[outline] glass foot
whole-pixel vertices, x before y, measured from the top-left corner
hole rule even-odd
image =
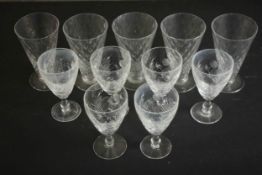
[[[125,88],[131,91],[135,91],[139,86],[145,83],[145,81],[144,81],[137,83],[133,83],[127,80],[124,86],[125,86]]]
[[[31,86],[32,87],[36,90],[39,91],[49,91],[49,89],[46,85],[43,80],[40,79],[38,75],[34,72],[34,73],[31,74],[29,79],[29,83]]]
[[[87,89],[95,83],[95,81],[92,83],[91,84],[84,81],[82,78],[81,74],[78,74],[77,79],[75,85],[78,89],[82,91],[86,91],[86,89]]]
[[[127,148],[127,143],[125,139],[119,135],[115,134],[116,135],[113,135],[114,140],[114,144],[111,146],[106,146],[105,144],[105,140],[106,136],[102,135],[98,136],[95,141],[93,145],[93,149],[96,155],[100,158],[108,160],[115,159],[121,157],[125,152]]]
[[[63,111],[61,106],[62,102],[60,102],[54,105],[51,110],[51,114],[53,118],[57,121],[62,122],[69,122],[75,120],[81,113],[81,108],[79,104],[73,101],[67,100],[68,102],[69,107],[67,108],[70,110],[66,111]]]
[[[212,103],[212,108],[210,114],[208,115],[202,111],[202,107],[204,102],[200,102],[198,103],[197,103],[193,106],[192,107],[190,111],[192,118],[196,121],[202,124],[213,124],[219,121],[222,117],[222,111],[219,106],[214,103]]]
[[[159,148],[153,148],[151,145],[151,140],[152,136],[150,135],[148,136],[147,136],[141,141],[140,145],[140,149],[144,156],[151,159],[161,159],[167,157],[170,153],[172,149],[172,145],[169,139],[163,136],[159,136],[159,137],[161,140]]]
[[[187,81],[179,83],[178,81],[175,85],[176,90],[180,93],[185,93],[190,91],[194,89],[195,87],[195,82],[193,78],[192,73],[189,73],[189,75]]]
[[[234,82],[229,84],[229,82],[222,91],[222,93],[236,93],[243,89],[243,88],[245,84],[244,80],[238,75],[236,76],[238,77],[236,77]]]

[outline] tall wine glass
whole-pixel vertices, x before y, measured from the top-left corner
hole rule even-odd
[[[219,16],[215,18],[212,22],[211,26],[213,34],[214,45],[216,49],[223,50],[231,55],[235,62],[232,76],[222,92],[227,93],[235,93],[240,91],[244,86],[244,81],[238,74],[239,71],[243,63],[251,45],[258,31],[258,27],[255,21],[251,18],[242,14],[234,13],[227,13]]]
[[[175,87],[179,93],[183,93],[187,92],[191,90],[195,87],[195,83],[191,74],[190,74],[192,58],[194,54],[198,49],[206,29],[206,25],[203,19],[193,14],[187,13],[175,13],[177,14],[172,14],[164,18],[161,23],[161,29],[164,42],[166,46],[176,50],[182,55],[183,61],[183,65],[181,74],[179,79],[176,83]]]
[[[143,53],[147,50],[151,48],[155,34],[157,30],[158,25],[156,20],[150,15],[145,13],[139,12],[129,12],[119,16],[113,21],[112,25],[112,29],[116,38],[118,45],[126,49],[130,52],[132,60],[131,63],[131,67],[130,72],[125,85],[126,88],[133,91],[142,84],[144,83],[144,79],[143,74],[141,67],[141,58]]]
[[[134,97],[134,102],[136,111],[142,123],[145,128],[151,135],[147,136],[141,141],[140,145],[140,149],[143,154],[147,157],[151,159],[160,159],[165,157],[169,155],[172,149],[172,145],[169,139],[161,135],[166,129],[169,125],[173,119],[177,111],[179,102],[179,96],[176,90],[173,88],[167,93],[165,98],[166,102],[164,106],[162,105],[158,105],[154,97],[154,93],[147,84],[143,84],[136,91]]]
[[[122,122],[129,109],[128,104],[128,96],[127,91],[123,88],[117,92],[119,99],[118,103],[111,103],[111,95],[107,94],[97,83],[87,89],[84,95],[84,104],[86,112],[90,120],[96,128],[102,135],[97,138],[94,143],[93,146],[94,151],[97,156],[103,159],[114,159],[119,157],[123,155],[127,148],[127,144],[125,139],[119,135],[115,134]]]
[[[84,91],[90,86],[95,83],[95,79],[91,70],[90,61],[91,54],[97,49],[103,47],[105,42],[108,28],[108,23],[106,19],[102,16],[94,13],[82,13],[73,16],[66,20],[63,26],[63,31],[69,44],[71,49],[75,51],[79,58],[79,67],[81,75],[78,76],[76,83],[77,88]]]
[[[194,79],[197,87],[200,94],[206,101],[197,103],[191,108],[190,112],[192,117],[198,122],[204,124],[212,124],[217,122],[221,119],[222,115],[222,110],[216,104],[211,102],[222,90],[225,86],[229,80],[233,73],[234,61],[231,56],[227,53],[221,50],[213,49],[206,49],[198,52],[194,55],[192,63],[192,70]]]
[[[78,58],[76,54],[72,50],[63,48],[56,48],[47,51],[42,54],[41,55],[38,60],[37,63],[38,68],[41,75],[46,84],[53,93],[55,95],[63,101],[56,104],[52,107],[51,114],[54,119],[60,122],[67,122],[75,120],[79,116],[81,112],[81,108],[79,104],[73,101],[66,100],[71,93],[73,89],[76,79],[79,67],[78,62]]]
[[[37,61],[40,55],[47,50],[51,49],[56,47],[57,43],[59,25],[59,21],[57,17],[49,13],[45,12],[34,12],[36,13],[31,13],[24,16],[18,20],[14,26],[14,30],[30,61],[35,71],[29,78],[29,84],[35,89],[39,91],[47,91],[49,90],[40,75],[37,66]]]

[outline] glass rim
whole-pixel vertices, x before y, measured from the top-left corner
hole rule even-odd
[[[159,112],[154,112],[148,111],[144,109],[137,103],[136,104],[136,99],[137,99],[139,95],[138,93],[138,89],[140,89],[141,87],[141,89],[146,87],[147,85],[151,92],[154,93],[151,89],[149,85],[146,83],[144,83],[144,84],[137,88],[136,92],[135,90],[134,99],[134,105],[138,107],[140,109],[146,113],[153,114],[162,114],[167,113],[171,111],[176,108],[178,109],[179,105],[179,103],[180,99],[179,94],[175,88],[173,86],[171,89],[168,93],[171,91],[173,91],[175,94],[176,99],[177,97],[177,105],[175,105],[171,108],[165,111]],[[137,113],[139,116],[138,112]]]
[[[108,23],[107,19],[103,16],[99,14],[95,13],[79,13],[77,14],[76,14],[66,19],[66,20],[63,24],[62,28],[64,35],[72,40],[79,41],[83,41],[94,40],[103,36],[107,33],[109,24]],[[68,34],[65,30],[66,23],[70,20],[72,20],[72,19],[80,16],[95,16],[99,18],[100,18],[100,20],[104,21],[105,27],[104,31],[101,33],[93,37],[80,39],[78,38],[73,37]]]
[[[252,18],[248,16],[241,13],[224,13],[216,17],[212,20],[211,25],[212,33],[217,36],[225,40],[232,41],[244,41],[251,40],[255,37],[258,32],[258,26],[256,21]],[[215,21],[222,17],[227,16],[229,15],[240,16],[245,18],[251,22],[254,23],[255,29],[254,33],[250,36],[246,38],[242,39],[230,39],[223,36],[217,33],[214,27],[214,25]]]
[[[232,70],[233,68],[234,70],[234,60],[231,55],[224,51],[220,49],[205,49],[201,50],[194,54],[193,58],[192,59],[192,68],[193,68],[202,74],[214,77],[220,76],[226,74]],[[228,70],[221,73],[216,74],[212,74],[206,73],[200,70],[195,66],[194,61],[196,56],[203,53],[204,52],[214,52],[216,55],[216,51],[222,52],[227,55],[232,64],[232,67]]]
[[[174,72],[181,67],[182,67],[183,63],[183,59],[180,53],[174,49],[168,47],[164,47],[158,46],[160,47],[155,47],[147,50],[147,51],[142,54],[141,60],[142,68],[144,68],[149,71],[155,73],[159,74],[171,72]],[[159,50],[160,48],[161,50],[164,49],[166,50],[167,49],[173,52],[179,56],[179,65],[173,69],[171,70],[161,72],[155,71],[149,68],[147,68],[149,67],[145,65],[144,61],[145,55],[153,51],[154,50]]]
[[[101,90],[105,92],[102,88],[98,83],[95,83],[86,90],[83,97],[84,106],[88,108],[89,110],[95,112],[93,113],[103,114],[107,114],[115,112],[120,110],[127,105],[128,107],[128,95],[127,91],[123,86],[120,91],[124,90],[124,93],[126,97],[125,101],[118,108],[111,111],[105,112],[98,111],[91,108],[87,102],[86,99],[88,93],[94,91],[101,89]],[[89,90],[93,87],[96,87],[94,86],[98,86],[98,89],[93,90]]]
[[[121,14],[114,19],[111,25],[112,30],[114,34],[120,38],[127,40],[142,40],[146,38],[148,38],[155,35],[156,32],[158,27],[158,24],[155,18],[151,15],[147,13],[143,12],[135,11],[130,11],[132,12],[128,12]],[[154,28],[149,34],[142,37],[134,38],[132,38],[121,35],[117,32],[116,31],[114,26],[116,25],[116,20],[117,20],[121,17],[125,15],[129,15],[132,14],[139,14],[144,15],[149,17],[153,20],[154,26]]]
[[[39,57],[37,61],[37,65],[39,72],[41,72],[48,75],[57,75],[64,74],[73,70],[74,70],[74,69],[79,67],[78,62],[79,64],[78,59],[78,57],[76,53],[72,50],[67,48],[54,48],[50,49],[42,53]],[[74,64],[73,65],[71,68],[65,71],[61,72],[54,73],[52,72],[47,72],[41,69],[40,68],[40,61],[42,58],[43,60],[45,55],[50,53],[54,51],[67,51],[67,52],[72,54],[75,59],[76,63]]]
[[[54,15],[52,13],[46,12],[34,12],[27,14],[23,16],[17,20],[14,26],[14,31],[18,38],[25,40],[41,40],[49,37],[54,34],[58,32],[60,24],[60,22],[58,18]],[[21,35],[19,33],[16,28],[19,22],[20,22],[25,18],[29,16],[38,15],[36,14],[40,14],[49,15],[49,16],[54,18],[57,23],[57,25],[54,31],[53,31],[45,36],[37,38],[28,38]]]
[[[201,38],[205,34],[206,30],[206,24],[204,20],[200,17],[192,13],[182,12],[177,12],[179,13],[174,13],[167,16],[163,18],[160,24],[160,28],[162,33],[163,34],[169,38],[176,40],[186,41],[189,40],[195,40]],[[204,24],[204,28],[201,32],[201,33],[194,37],[190,38],[177,38],[168,34],[164,29],[164,24],[163,24],[165,20],[174,16],[176,16],[177,15],[185,15],[197,18],[200,21]]]
[[[121,53],[122,51],[125,52],[128,56],[128,60],[129,64],[125,64],[124,66],[117,70],[112,71],[104,70],[99,69],[99,71],[104,72],[113,72],[111,73],[119,71],[128,66],[130,67],[131,65],[131,56],[129,51],[119,46],[111,45],[107,45],[109,46],[104,46],[98,49],[97,49],[91,54],[90,58],[91,70],[93,66],[93,64],[91,63],[95,62],[95,56],[98,52],[102,52],[103,53],[101,50],[112,48],[113,49],[118,49]]]

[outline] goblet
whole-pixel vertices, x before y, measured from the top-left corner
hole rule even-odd
[[[177,81],[180,75],[182,67],[182,61],[183,63],[182,57],[178,52],[170,48],[164,47],[157,47],[150,49],[143,54],[141,62],[144,74],[146,81],[151,89],[154,93],[154,97],[155,99],[159,104],[164,106],[165,100],[164,96],[171,90]]]
[[[19,19],[14,26],[14,30],[30,61],[35,71],[29,78],[29,84],[35,89],[39,91],[47,91],[49,90],[40,75],[37,66],[37,61],[40,55],[47,50],[51,49],[56,47],[57,43],[59,25],[59,21],[57,17],[49,13],[43,12],[37,12],[31,13],[26,15]]]
[[[211,102],[222,90],[225,86],[229,80],[233,73],[234,61],[231,56],[227,53],[221,50],[213,49],[206,49],[196,53],[193,58],[192,65],[192,70],[194,79],[197,87],[200,94],[206,101],[197,103],[191,108],[190,112],[193,119],[200,123],[205,124],[212,124],[217,122],[221,119],[222,115],[222,110],[216,104]]]
[[[112,29],[116,38],[118,45],[126,49],[130,52],[132,60],[131,63],[131,69],[126,82],[125,87],[130,90],[135,90],[139,86],[144,83],[144,79],[143,74],[141,67],[141,58],[142,54],[152,46],[153,40],[158,26],[157,22],[153,17],[148,14],[139,12],[129,12],[119,16],[113,21],[112,25]]]
[[[52,92],[55,95],[63,101],[56,104],[52,107],[51,114],[54,119],[60,122],[67,122],[75,120],[79,116],[81,112],[81,108],[79,104],[73,101],[66,100],[72,91],[75,83],[79,67],[78,62],[78,58],[76,54],[72,50],[63,48],[57,48],[46,51],[41,55],[38,60],[37,63],[38,68],[41,75],[46,84]]]
[[[212,22],[211,26],[213,34],[214,45],[216,49],[224,50],[226,52],[231,55],[235,62],[234,66],[233,73],[228,83],[225,87],[222,92],[227,93],[235,93],[240,91],[244,86],[244,81],[238,74],[239,71],[243,63],[251,45],[258,31],[258,27],[255,21],[251,18],[242,14],[234,13],[226,13],[228,14],[223,14],[215,18]]]
[[[79,67],[81,75],[79,75],[76,82],[76,86],[81,90],[85,91],[88,87],[95,83],[95,79],[91,70],[90,61],[90,57],[93,52],[97,49],[104,46],[105,41],[108,28],[108,24],[107,20],[103,17],[97,14],[91,13],[84,13],[78,14],[73,16],[66,20],[63,26],[63,31],[65,35],[71,49],[75,51],[79,58]]]
[[[160,159],[165,157],[169,155],[172,149],[172,145],[170,141],[165,137],[161,135],[163,131],[167,128],[173,119],[177,111],[179,102],[179,96],[176,90],[173,88],[166,94],[165,98],[166,102],[165,105],[158,105],[154,97],[154,93],[147,84],[143,84],[136,91],[134,97],[134,102],[136,111],[142,123],[145,128],[151,135],[146,137],[141,141],[140,145],[140,149],[143,154],[147,157],[151,159]]]
[[[194,54],[198,49],[206,29],[206,25],[204,21],[199,17],[195,15],[188,13],[175,13],[177,14],[172,14],[164,18],[161,23],[161,29],[164,42],[166,46],[176,50],[182,55],[183,61],[183,65],[181,74],[175,86],[179,93],[183,93],[187,92],[191,90],[195,87],[195,83],[192,77],[192,74],[190,74],[192,58]]]
[[[86,112],[89,118],[96,128],[102,135],[98,137],[95,141],[93,145],[93,150],[97,156],[103,159],[114,159],[119,157],[123,155],[127,147],[127,144],[124,138],[114,133],[117,131],[129,109],[128,104],[128,96],[127,91],[123,88],[117,92],[119,99],[118,103],[111,104],[111,95],[102,90],[98,84],[95,84],[87,89],[84,95],[84,104]]]

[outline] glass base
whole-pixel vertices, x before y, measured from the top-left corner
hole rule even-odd
[[[236,77],[234,82],[226,85],[224,89],[223,88],[222,93],[236,93],[243,89],[245,84],[244,80],[238,75],[236,76],[238,77]]]
[[[88,83],[83,80],[81,74],[79,73],[77,77],[77,79],[75,85],[79,90],[84,91],[85,91],[91,86],[95,83],[95,81],[92,83]]]
[[[140,149],[144,156],[151,159],[161,159],[167,157],[170,153],[172,149],[172,145],[169,139],[163,136],[159,136],[161,140],[159,148],[153,148],[151,145],[151,140],[152,136],[150,135],[148,136],[147,136],[141,141],[140,145]]]
[[[133,83],[127,80],[124,86],[125,88],[131,91],[135,91],[139,86],[145,83],[145,81],[143,81],[139,83]]]
[[[190,111],[192,118],[196,121],[202,124],[213,124],[219,121],[222,117],[222,111],[219,106],[214,103],[212,103],[212,107],[211,112],[208,116],[206,113],[202,112],[202,106],[204,102],[199,102],[192,106],[191,110]]]
[[[125,152],[127,148],[127,143],[125,139],[119,135],[115,134],[116,135],[113,135],[114,140],[114,144],[111,146],[106,146],[105,144],[105,140],[106,136],[102,135],[98,136],[95,141],[93,145],[93,149],[95,153],[98,157],[103,159],[110,160],[118,158],[122,156]]]
[[[54,105],[51,110],[51,114],[53,118],[57,121],[62,122],[69,122],[75,120],[81,113],[81,108],[79,104],[73,101],[68,100],[70,110],[66,111],[67,112],[62,111],[61,104],[63,102],[60,102]]]
[[[178,84],[178,81],[176,85],[175,83],[175,86],[176,90],[180,93],[185,93],[190,91],[194,89],[196,85],[195,86],[195,82],[193,78],[192,73],[189,73],[188,78],[188,80],[182,83],[181,83]]]
[[[33,88],[38,91],[49,91],[49,89],[46,85],[43,80],[40,79],[38,75],[34,72],[34,73],[31,74],[29,79],[29,83],[31,86]]]

